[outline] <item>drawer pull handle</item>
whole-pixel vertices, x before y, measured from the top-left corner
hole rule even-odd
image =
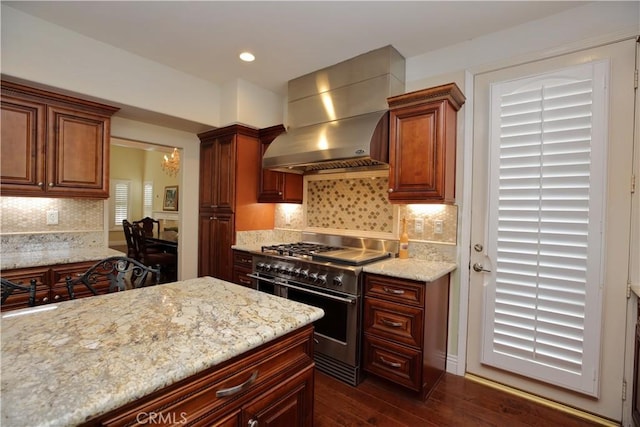
[[[255,370],[252,374],[250,378],[241,384],[231,387],[224,389],[218,390],[216,393],[216,397],[224,397],[233,395],[245,390],[247,388],[254,383],[258,376],[258,370]]]
[[[396,322],[385,319],[381,319],[381,321],[384,325],[398,328],[402,326],[402,323],[400,322]]]
[[[391,289],[387,287],[383,287],[384,292],[391,294],[398,295],[402,295],[406,292],[403,290],[395,289]]]
[[[391,367],[395,368],[399,368],[401,367],[401,363],[396,362],[392,362],[388,361],[381,356],[380,359],[382,363]]]

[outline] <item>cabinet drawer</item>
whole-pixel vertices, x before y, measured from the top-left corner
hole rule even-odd
[[[29,286],[31,279],[36,279],[36,305],[46,304],[50,301],[48,280],[49,268],[35,268],[33,269],[28,269],[8,270],[2,271],[2,277],[6,279],[24,286]],[[27,292],[19,292],[15,291],[2,305],[1,310],[6,311],[24,308],[28,308],[28,301],[29,297]]]
[[[369,334],[365,334],[363,351],[364,355],[364,370],[416,391],[419,391],[421,386],[421,368],[422,354],[420,351],[399,345],[374,337]]]
[[[234,267],[233,272],[233,282],[240,285],[254,289],[258,286],[255,283],[255,279],[248,276],[253,270],[236,267]]]
[[[154,394],[137,402],[132,406],[128,406],[102,417],[100,422],[89,422],[88,425],[116,426],[147,424],[152,424],[153,420],[145,418],[149,414],[165,419],[175,420],[180,423],[191,423],[197,420],[219,418],[223,413],[232,412],[244,401],[261,392],[265,388],[272,387],[282,382],[293,373],[305,366],[313,366],[313,361],[310,355],[312,348],[312,327],[294,334],[275,346],[266,346],[255,352],[251,356],[242,358],[218,368],[181,381],[166,391]]]
[[[242,266],[246,268],[251,269],[252,267],[252,255],[246,252],[245,252],[234,250],[233,253],[233,264],[237,266]]]
[[[425,283],[414,281],[409,281],[405,279],[396,279],[391,277],[368,274],[365,277],[365,296],[377,297],[389,301],[393,301],[421,307],[424,305]]]
[[[419,308],[392,303],[373,298],[366,297],[364,308],[364,332],[416,347],[422,347],[423,325],[423,311]]]

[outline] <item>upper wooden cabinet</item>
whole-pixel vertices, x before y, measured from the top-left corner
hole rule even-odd
[[[1,188],[3,195],[22,196],[109,198],[109,169],[110,117],[119,109],[105,105],[53,93],[9,82],[2,81],[1,117],[2,123],[0,152],[1,156]]]
[[[303,176],[299,174],[278,172],[261,168],[260,181],[258,200],[259,202],[270,203],[297,203],[301,204],[303,200]],[[279,135],[285,131],[284,126],[278,125],[260,130],[261,154],[261,159],[273,140]]]
[[[388,98],[390,113],[390,149],[389,200],[393,203],[454,203],[455,199],[456,133],[456,114],[464,103],[465,97],[455,83],[440,86]]]

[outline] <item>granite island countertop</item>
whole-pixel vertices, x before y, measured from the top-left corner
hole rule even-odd
[[[320,309],[209,277],[202,277],[178,282],[9,312],[2,316],[1,391],[2,400],[1,425],[6,426],[64,426],[77,424],[88,418],[105,413],[266,343],[321,318],[325,313]]]

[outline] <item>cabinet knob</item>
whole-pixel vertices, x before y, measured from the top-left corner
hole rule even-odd
[[[54,185],[53,181],[52,183],[51,181],[48,185],[49,187],[53,187]]]
[[[390,193],[392,193],[394,191],[393,188],[389,188],[388,191]]]
[[[54,300],[56,300],[56,301],[60,299],[61,297],[61,296],[57,294],[54,296]]]
[[[209,217],[209,220],[213,220],[215,218],[213,217]]]
[[[43,303],[48,303],[49,301],[49,297],[44,297],[42,300]]]
[[[282,196],[283,193],[282,192],[278,192],[278,195],[281,196]]]
[[[42,182],[38,182],[38,184],[37,185],[42,188],[44,185],[44,183]]]

